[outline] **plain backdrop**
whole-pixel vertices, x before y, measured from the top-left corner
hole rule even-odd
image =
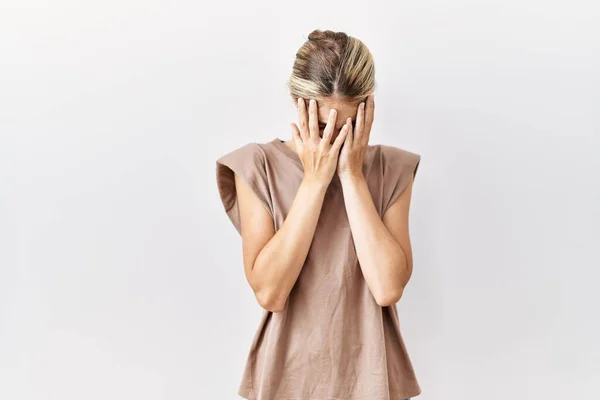
[[[224,212],[215,183],[215,159],[246,143],[292,138],[289,123],[298,119],[285,87],[296,51],[314,28],[343,31],[362,40],[371,49],[376,65],[376,113],[371,142],[396,145],[423,156],[413,193],[411,232],[415,262],[413,278],[398,305],[404,337],[423,391],[422,400],[600,399],[600,252],[600,6],[594,1],[484,1],[340,2],[227,2],[128,0],[102,2],[3,0],[0,11],[0,400],[236,399],[243,367],[261,312],[243,275],[240,238]]]

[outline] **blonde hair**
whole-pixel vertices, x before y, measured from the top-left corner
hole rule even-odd
[[[295,102],[300,97],[307,99],[317,99],[339,97],[344,101],[355,104],[363,100],[375,91],[375,69],[372,54],[363,42],[342,32],[314,30],[309,34],[308,39],[297,51],[292,72],[287,84],[291,97]]]

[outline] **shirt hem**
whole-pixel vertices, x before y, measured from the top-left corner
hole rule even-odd
[[[365,396],[346,398],[324,397],[290,397],[280,398],[277,400],[374,400],[367,395]],[[403,400],[413,398],[418,396],[422,393],[420,389],[416,389],[412,391],[398,391],[390,392],[389,400]],[[237,393],[241,397],[248,400],[258,400],[254,392],[251,388],[240,388]]]

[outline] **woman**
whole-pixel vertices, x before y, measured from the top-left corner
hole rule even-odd
[[[289,82],[290,93],[298,109],[299,125],[292,124],[292,140],[284,141],[277,137],[267,143],[249,143],[217,159],[217,180],[220,196],[228,216],[242,237],[245,275],[264,313],[252,343],[238,394],[244,398],[255,400],[401,400],[418,395],[420,390],[400,332],[396,306],[412,273],[412,257],[408,221],[413,179],[420,161],[420,155],[392,146],[368,144],[374,113],[374,63],[368,48],[360,41],[341,32],[314,30],[298,52]]]

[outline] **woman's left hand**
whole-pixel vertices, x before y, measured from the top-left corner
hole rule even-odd
[[[362,169],[364,157],[369,141],[371,128],[374,118],[374,96],[372,95],[367,98],[365,108],[365,102],[361,102],[358,108],[355,127],[353,130],[351,118],[347,119],[346,123],[349,129],[338,158],[337,174],[340,179],[348,177],[364,175]]]

